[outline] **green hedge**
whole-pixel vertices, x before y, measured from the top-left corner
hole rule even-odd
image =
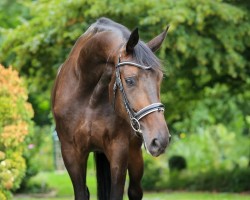
[[[170,171],[166,168],[159,165],[159,162],[155,161],[154,158],[150,159],[149,157],[146,157],[145,164],[145,170],[143,178],[142,183],[144,190],[150,191],[161,190],[183,190],[200,191],[233,192],[243,192],[250,191],[250,186],[249,182],[250,178],[250,167],[246,168],[236,168],[232,170],[218,169],[211,169],[205,172],[201,172],[190,169],[179,171]]]
[[[171,174],[167,183],[165,189],[182,190],[197,190],[206,191],[229,192],[239,192],[250,191],[250,186],[249,182],[250,174],[250,168],[244,168],[246,169],[224,170],[212,170],[202,173],[193,174],[189,172],[173,173]]]
[[[173,189],[182,190],[196,190],[219,191],[235,192],[250,191],[250,186],[249,182],[250,178],[250,153],[249,149],[250,143],[249,136],[236,134],[230,130],[223,124],[212,125],[214,126],[202,127],[197,133],[189,134],[181,133],[179,137],[175,135],[171,141],[171,144],[166,153],[158,158],[153,158],[145,154],[145,167],[143,181],[144,189],[149,190]],[[186,168],[180,171],[174,170],[173,164],[181,164],[177,162],[173,162],[172,158],[182,158],[182,165],[186,167]],[[177,170],[181,167],[178,165]]]

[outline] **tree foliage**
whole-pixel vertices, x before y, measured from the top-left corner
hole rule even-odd
[[[19,2],[21,1],[11,0],[1,0],[0,5],[0,27],[9,28],[14,28],[18,25],[26,21],[26,18],[28,18],[28,8],[23,4]]]
[[[99,17],[105,16],[125,25],[131,29],[139,25],[141,38],[146,41],[158,34],[170,23],[170,29],[169,34],[166,42],[158,53],[161,59],[165,61],[166,74],[162,90],[162,98],[167,108],[167,119],[177,131],[180,127],[177,123],[189,118],[195,118],[192,125],[187,123],[183,129],[190,130],[190,128],[201,124],[211,124],[215,122],[219,122],[231,124],[237,117],[232,113],[237,112],[242,118],[243,124],[250,109],[250,94],[249,90],[250,84],[250,67],[249,56],[250,40],[249,7],[244,1],[201,0],[132,0],[128,1],[108,0],[98,1],[90,0],[56,1],[31,1],[28,5],[30,13],[29,20],[14,29],[6,29],[2,32],[3,42],[1,46],[0,59],[6,63],[12,63],[28,80],[31,100],[37,113],[35,120],[41,124],[48,123],[48,118],[50,99],[50,91],[58,68],[64,61],[77,38]],[[194,115],[193,111],[203,110],[205,108],[201,116]]]
[[[27,91],[24,86],[22,80],[18,77],[18,73],[11,68],[5,69],[1,64],[0,67],[0,135],[0,199],[9,199],[10,195],[9,191],[14,190],[18,188],[25,174],[26,168],[25,158],[24,160],[23,154],[26,150],[28,145],[28,139],[31,135],[32,131],[32,123],[31,119],[33,116],[33,110],[30,103],[26,102],[28,98]]]

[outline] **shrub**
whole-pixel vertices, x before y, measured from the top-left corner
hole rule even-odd
[[[33,117],[33,110],[31,104],[27,102],[28,96],[22,80],[18,77],[18,73],[10,67],[7,69],[0,65],[0,134],[0,199],[11,199],[11,192],[19,188],[21,182],[25,175],[26,169],[26,164],[25,160],[23,156],[24,152],[27,151],[28,143],[32,133],[32,129],[33,125],[31,118]]]
[[[174,189],[197,190],[220,191],[235,192],[248,191],[250,190],[249,179],[250,175],[249,160],[250,150],[249,152],[250,141],[248,135],[237,134],[228,129],[224,124],[218,124],[209,127],[201,128],[201,126],[197,134],[192,134],[188,135],[181,133],[179,138],[175,137],[166,155],[170,158],[175,155],[179,155],[185,158],[187,162],[187,169],[180,172],[176,171],[171,171],[165,189]]]
[[[170,156],[169,163],[169,168],[171,171],[175,170],[180,171],[187,168],[187,166],[185,158],[181,156],[175,155],[171,157]]]
[[[31,185],[28,181],[40,171],[50,171],[54,169],[53,162],[53,153],[52,155],[53,148],[51,136],[49,133],[51,133],[50,127],[48,126],[40,127],[36,126],[35,128],[34,126],[34,133],[32,138],[30,138],[32,142],[29,146],[29,151],[26,151],[23,155],[26,161],[26,164],[27,168],[26,173],[24,179],[23,179],[19,189],[14,192],[19,193],[26,193],[31,191]],[[34,185],[34,190],[36,190],[37,185]]]
[[[232,132],[227,129],[225,125],[221,124],[217,124],[206,128],[200,128],[200,131],[196,134],[185,135],[183,132],[180,136],[180,138],[174,137],[171,142],[171,146],[168,150],[167,155],[169,158],[174,155],[178,155],[183,157],[186,159],[188,168],[194,171],[194,170],[203,172],[207,171],[211,169],[220,169],[231,170],[237,167],[243,168],[248,166],[249,161],[249,157],[250,153],[249,149],[250,143],[249,136],[245,136]]]
[[[168,168],[167,170],[166,166],[163,166],[161,161],[162,159],[162,157],[155,158],[150,155],[146,154],[144,154],[144,173],[142,181],[142,185],[143,189],[148,190],[146,191],[159,190],[164,189],[166,187],[164,183],[164,181],[166,181],[168,173]]]
[[[186,190],[197,190],[206,191],[229,192],[241,192],[250,191],[249,179],[250,175],[250,168],[238,168],[233,170],[211,169],[205,172],[197,172],[183,171],[180,173],[174,172],[176,173],[171,173],[165,189],[181,190],[185,189]]]

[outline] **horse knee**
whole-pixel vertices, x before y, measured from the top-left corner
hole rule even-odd
[[[128,192],[129,200],[141,200],[143,196],[142,188],[140,187],[136,187],[138,188],[132,187],[130,186],[128,190]]]

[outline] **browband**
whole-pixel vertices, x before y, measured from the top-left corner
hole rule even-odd
[[[135,63],[127,61],[123,61],[125,62],[119,62],[116,67],[120,67],[125,65],[129,65],[138,67],[142,69],[151,69],[151,66],[145,66]]]

